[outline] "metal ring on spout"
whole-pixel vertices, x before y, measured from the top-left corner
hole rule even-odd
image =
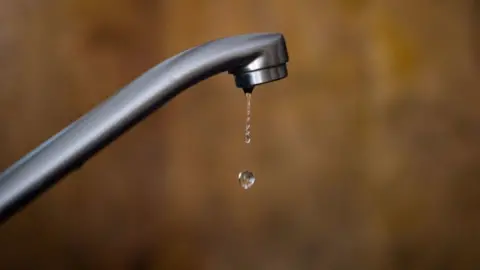
[[[240,88],[251,88],[258,85],[278,80],[283,78],[288,75],[286,66],[287,65],[283,64],[278,66],[262,69],[257,70],[249,72],[243,72],[235,74],[235,78],[236,86]]]

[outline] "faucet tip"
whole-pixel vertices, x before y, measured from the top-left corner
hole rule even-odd
[[[289,59],[285,41],[283,35],[279,33],[270,33],[268,34],[258,34],[251,36],[245,53],[245,57],[242,61],[236,62],[240,65],[235,65],[228,72],[234,75],[236,86],[243,89],[245,93],[251,93],[254,86],[272,82],[282,79],[288,76],[287,67],[287,63]]]
[[[288,74],[286,64],[282,64],[277,66],[266,68],[261,69],[249,72],[243,72],[235,74],[235,79],[237,87],[242,88],[246,93],[246,89],[251,92],[254,86],[267,83],[276,81],[285,78]]]
[[[253,91],[254,87],[253,86],[251,87],[244,87],[243,90],[245,94],[249,93],[250,95]]]

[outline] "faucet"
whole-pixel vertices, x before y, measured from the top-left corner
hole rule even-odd
[[[102,103],[43,143],[5,170],[0,176],[0,223],[4,222],[71,172],[79,168],[88,160],[124,133],[184,90],[216,74],[227,72],[234,76],[236,85],[246,93],[251,93],[255,86],[279,80],[287,76],[288,55],[284,37],[279,33],[255,33],[218,39],[190,49],[168,59],[149,70]]]

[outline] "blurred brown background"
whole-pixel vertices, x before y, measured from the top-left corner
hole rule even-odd
[[[291,59],[288,79],[256,88],[252,99],[252,145],[244,145],[245,98],[227,73],[207,80],[182,94],[93,158],[83,169],[71,175],[0,228],[0,269],[480,269],[480,111],[479,50],[480,2],[472,0],[418,1],[394,0],[375,1],[359,0],[326,1],[296,0],[216,1],[212,0],[6,0],[0,2],[0,166],[2,170],[151,67],[181,51],[216,38],[253,32],[275,31],[285,33]],[[237,173],[246,168],[255,172],[258,181],[248,192],[238,187]]]

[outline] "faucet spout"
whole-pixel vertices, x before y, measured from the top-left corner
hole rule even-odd
[[[281,79],[287,76],[286,64],[289,60],[283,35],[278,33],[242,35],[215,40],[183,52],[154,67],[126,86],[111,97],[52,137],[5,170],[0,176],[0,224],[6,220],[71,172],[77,169],[98,152],[131,128],[184,90],[207,78],[222,72],[227,72],[234,75],[237,87],[251,91],[255,86]]]

